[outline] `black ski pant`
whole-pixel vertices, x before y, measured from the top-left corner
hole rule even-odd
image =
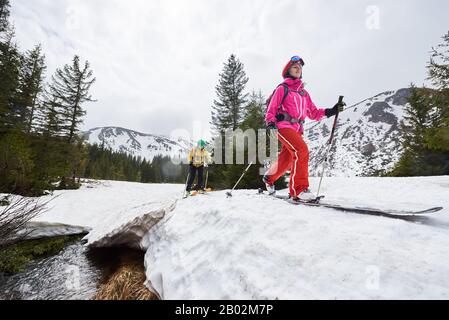
[[[187,186],[187,191],[191,191],[197,172],[198,174],[198,182],[197,184],[200,189],[204,189],[203,179],[204,171],[204,166],[198,167],[191,165],[190,168],[190,174]]]

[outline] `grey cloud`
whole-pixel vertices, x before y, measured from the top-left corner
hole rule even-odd
[[[146,132],[169,134],[173,129],[190,126],[196,119],[208,125],[210,114],[210,107],[215,97],[214,89],[224,62],[234,52],[244,64],[249,79],[248,91],[260,89],[268,95],[281,80],[280,71],[291,55],[300,54],[306,59],[305,78],[310,92],[317,106],[330,107],[340,94],[347,95],[347,103],[353,103],[383,91],[407,86],[411,81],[421,84],[425,78],[425,66],[431,46],[436,45],[447,30],[448,1],[427,0],[425,7],[419,0],[375,1],[344,0],[334,1],[261,0],[245,1],[191,0],[187,1],[54,0],[14,0],[12,11],[21,48],[30,48],[41,41],[47,56],[49,76],[57,68],[70,61],[75,53],[90,61],[97,78],[92,94],[100,101],[87,107],[86,129],[94,126],[115,125]],[[365,23],[367,18],[366,7],[375,4],[380,10],[380,30],[367,30]]]

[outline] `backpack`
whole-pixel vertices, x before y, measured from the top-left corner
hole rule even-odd
[[[275,93],[278,88],[282,86],[284,87],[284,95],[282,99],[281,103],[278,107],[278,109],[276,115],[278,115],[281,108],[289,92],[289,90],[288,86],[284,83],[281,84],[277,86],[277,87],[269,97],[266,101],[266,111],[268,111],[268,108]]]

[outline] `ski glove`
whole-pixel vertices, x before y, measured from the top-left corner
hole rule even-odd
[[[344,103],[337,103],[334,107],[330,109],[326,109],[325,111],[325,115],[329,118],[333,116],[337,115],[337,113],[342,112],[344,111],[344,107],[347,105],[343,102]]]
[[[277,127],[275,122],[269,122],[266,127],[267,133],[270,137],[272,134],[276,135],[277,133]]]
[[[276,123],[274,122],[269,122],[267,125],[266,129],[269,131],[273,130],[277,130]]]

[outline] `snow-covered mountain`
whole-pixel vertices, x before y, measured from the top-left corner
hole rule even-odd
[[[330,166],[325,175],[338,176],[367,176],[392,169],[401,156],[401,143],[400,122],[403,118],[405,108],[411,90],[406,88],[395,91],[384,92],[347,109],[340,114],[333,148],[330,153]],[[311,155],[310,160],[310,175],[317,176],[321,173],[321,164],[325,155],[334,120],[334,117],[318,122],[313,122],[305,124],[305,138],[309,146]]]
[[[146,134],[118,127],[98,127],[83,133],[83,135],[89,144],[94,144],[103,145],[107,148],[111,149],[115,151],[127,153],[135,156],[139,156],[150,161],[157,155],[168,156],[174,159],[185,157],[192,146],[192,142],[180,137],[174,140],[162,135]]]

